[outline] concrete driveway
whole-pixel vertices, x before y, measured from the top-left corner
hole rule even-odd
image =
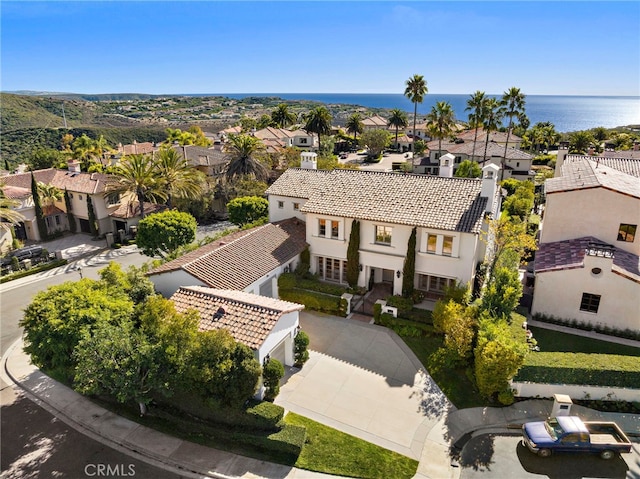
[[[420,459],[427,434],[441,417],[453,406],[425,371],[415,356],[396,334],[383,327],[311,312],[302,312],[300,316],[301,327],[310,337],[310,359],[301,370],[293,372],[288,378],[275,402],[286,409],[415,459]]]

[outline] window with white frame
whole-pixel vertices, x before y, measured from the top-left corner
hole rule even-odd
[[[300,138],[300,144],[307,144],[307,138]]]
[[[586,312],[597,313],[599,308],[599,304],[601,299],[601,295],[599,295],[588,293],[583,293],[580,305],[580,310]]]
[[[418,277],[418,289],[436,294],[444,294],[447,287],[455,286],[456,280],[452,278],[441,277],[429,275],[419,274]]]
[[[434,254],[436,253],[437,243],[437,235],[429,234],[428,233],[427,240],[427,253]]]
[[[629,224],[620,224],[617,239],[619,241],[629,242],[633,242],[635,238],[636,233],[637,225]]]
[[[284,201],[278,201],[278,207],[279,209],[283,209],[284,207]]]
[[[322,237],[326,236],[326,220],[322,219],[319,219],[318,222],[318,236],[320,236]]]
[[[393,227],[380,225],[376,225],[375,230],[375,243],[389,245],[391,244],[392,234]]]
[[[337,221],[331,221],[331,238],[336,239],[339,237],[339,222]]]
[[[346,261],[334,258],[321,257],[317,257],[317,268],[316,273],[321,280],[342,283],[346,281]]]
[[[443,246],[442,255],[449,256],[451,256],[453,251],[453,237],[451,236],[444,236],[443,239]]]
[[[294,201],[293,206],[294,211],[298,211],[300,208],[300,204],[295,202]]]

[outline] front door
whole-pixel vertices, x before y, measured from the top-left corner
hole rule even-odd
[[[385,283],[393,283],[394,279],[393,278],[394,274],[393,270],[385,269],[383,269],[382,274],[382,282]]]
[[[27,239],[26,229],[24,224],[25,223],[21,222],[19,224],[15,225],[14,226],[15,235],[18,240],[23,241]]]

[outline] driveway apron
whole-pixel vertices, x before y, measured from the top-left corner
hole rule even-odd
[[[439,419],[453,407],[410,350],[395,333],[383,327],[311,312],[302,312],[300,316],[301,327],[310,337],[310,359],[301,370],[292,369],[287,375],[286,380],[275,402],[284,408],[373,443],[419,460],[427,434]]]

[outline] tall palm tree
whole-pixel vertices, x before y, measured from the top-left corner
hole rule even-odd
[[[296,121],[296,115],[288,110],[288,106],[283,103],[277,106],[275,110],[271,112],[271,118],[273,122],[277,127],[281,128],[285,128],[295,123]]]
[[[19,201],[6,197],[1,188],[3,186],[0,182],[0,227],[6,229],[10,228],[9,224],[17,225],[25,219],[22,214],[14,209],[12,209],[20,205]]]
[[[398,132],[399,128],[406,128],[408,124],[408,120],[407,116],[405,112],[399,109],[393,109],[387,123],[387,125],[395,128],[395,147],[398,148]]]
[[[484,156],[484,160],[486,161],[490,133],[498,130],[500,124],[502,119],[502,111],[500,102],[494,98],[488,98],[486,105],[486,115],[483,122],[483,128],[486,133]]]
[[[43,207],[44,205],[45,215],[50,215],[54,206],[56,201],[62,201],[64,197],[64,191],[52,185],[40,182],[38,182],[37,187],[41,200]]]
[[[170,146],[162,146],[159,151],[155,163],[155,167],[164,186],[167,197],[167,207],[172,208],[172,198],[197,199],[203,194],[204,175],[190,165],[186,159],[178,153],[176,149]]]
[[[348,119],[345,125],[348,133],[352,133],[354,136],[354,141],[357,141],[357,134],[362,133],[364,129],[364,125],[363,124],[361,115],[358,113],[353,113]]]
[[[482,125],[487,113],[486,110],[488,98],[485,96],[485,92],[477,91],[467,100],[467,106],[464,111],[471,111],[468,116],[469,122],[469,126],[475,130],[474,139],[474,143],[472,151],[472,159],[475,159],[475,150],[477,142],[478,130]]]
[[[508,118],[509,122],[507,128],[507,139],[505,145],[504,154],[502,160],[502,166],[500,178],[502,181],[504,174],[504,170],[507,152],[510,136],[513,126],[513,122],[514,118],[519,118],[524,115],[525,107],[525,95],[521,92],[519,88],[512,87],[504,93],[501,101],[501,105],[503,109],[503,115]]]
[[[147,154],[135,154],[124,157],[121,162],[115,175],[115,181],[109,185],[108,191],[114,191],[133,194],[138,199],[140,216],[144,218],[144,202],[147,201],[155,203],[160,203],[166,201],[167,195],[162,178],[159,175],[153,158]]]
[[[316,133],[318,136],[318,150],[321,151],[321,135],[329,135],[331,128],[332,116],[325,106],[321,106],[313,109],[305,116],[305,125],[304,130],[310,133]]]
[[[428,92],[427,84],[422,75],[415,74],[405,82],[406,87],[404,93],[404,94],[414,105],[413,125],[412,152],[414,150],[416,131],[417,105],[423,102],[425,96]]]
[[[439,141],[439,158],[441,155],[441,147],[442,139],[449,137],[452,133],[455,122],[454,113],[451,105],[447,102],[443,101],[439,101],[432,108],[430,112],[427,116],[427,126],[430,132],[432,132]]]
[[[259,181],[266,181],[269,176],[269,172],[266,166],[256,158],[256,154],[264,148],[260,140],[250,135],[236,135],[230,134],[224,148],[230,159],[225,175],[229,179],[246,176],[252,176]]]

